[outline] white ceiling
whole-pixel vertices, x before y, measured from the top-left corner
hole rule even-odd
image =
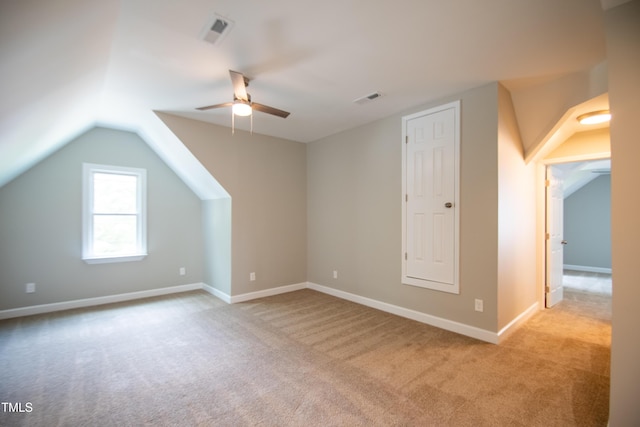
[[[195,107],[233,100],[228,69],[239,71],[253,79],[248,89],[254,101],[292,112],[287,119],[254,113],[254,132],[307,143],[491,81],[504,81],[513,91],[534,80],[586,70],[606,59],[601,0],[398,0],[394,1],[344,0],[307,1],[295,0],[99,0],[0,1],[0,85],[0,185],[95,123],[135,130],[151,111],[163,111],[230,127],[230,109],[196,112]],[[217,47],[202,41],[200,36],[215,12],[235,22],[232,30]],[[364,105],[352,103],[355,99],[379,90],[384,96]],[[237,119],[236,128],[249,129],[249,119]]]

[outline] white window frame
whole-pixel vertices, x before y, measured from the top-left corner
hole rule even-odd
[[[146,170],[139,168],[83,163],[83,237],[82,260],[89,264],[137,261],[144,259],[147,255],[147,235],[146,230],[147,226],[146,211]],[[93,173],[107,173],[121,175],[132,175],[137,177],[137,211],[136,215],[137,221],[137,234],[136,239],[137,243],[135,252],[124,255],[107,256],[94,254],[93,249],[93,194],[94,190],[93,181]]]

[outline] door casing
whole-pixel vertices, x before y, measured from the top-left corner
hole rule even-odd
[[[419,112],[402,118],[402,279],[402,283],[456,294],[460,292],[459,279],[459,270],[460,178],[460,100]],[[432,127],[422,131],[425,143],[428,147],[434,147],[433,153],[426,149],[424,153],[413,150],[412,146],[419,138],[411,132],[415,123],[423,123]],[[422,267],[415,253],[420,247],[428,259]],[[426,210],[421,212],[414,205],[419,198],[423,198],[422,205]],[[416,221],[415,213],[420,213],[424,221]],[[421,179],[419,183],[413,181],[418,176],[432,179]],[[444,174],[435,173],[439,168],[446,169]],[[419,174],[415,173],[417,169],[425,169]],[[413,154],[424,155],[419,159]],[[428,234],[429,240],[421,239]],[[443,227],[435,227],[440,222]],[[415,233],[421,234],[418,239]]]

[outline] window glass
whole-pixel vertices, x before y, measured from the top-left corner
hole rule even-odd
[[[94,213],[137,213],[137,176],[133,175],[129,175],[106,173],[94,173],[93,176],[94,195],[93,200],[93,209]]]
[[[95,256],[106,255],[131,254],[136,253],[137,245],[137,222],[135,216],[107,215],[94,215],[93,224],[93,251]]]

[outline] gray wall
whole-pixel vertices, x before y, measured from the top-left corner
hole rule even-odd
[[[637,164],[640,157],[640,145],[638,141],[638,113],[640,109],[640,14],[640,0],[634,0],[605,12],[605,24],[607,39],[607,61],[609,73],[609,96],[611,113],[614,118],[611,122],[612,197],[611,203],[613,293],[612,304],[611,381],[609,426],[614,427],[640,425],[640,406],[637,401],[640,391],[640,343],[638,337],[638,326],[640,322],[640,313],[636,303],[640,298],[640,281],[638,253],[638,243],[640,239],[640,222],[637,217],[640,210],[640,192],[637,187],[640,182],[640,169]]]
[[[228,240],[207,244],[207,258],[215,257],[216,250],[221,251],[225,259],[216,258],[217,268],[207,267],[207,280],[213,280],[210,285],[231,296],[259,291],[280,286],[305,283],[307,279],[307,225],[306,144],[237,130],[233,136],[229,128],[167,114],[159,113],[159,117],[198,159],[231,196],[231,200],[207,202],[209,211],[223,214],[227,219],[206,231]],[[256,272],[256,281],[250,282],[249,276],[251,272]],[[230,246],[232,255],[225,254]]]
[[[531,211],[524,219],[519,217],[520,209],[510,210],[509,206],[517,207],[523,196],[512,198],[503,205],[505,218],[513,228],[528,227],[526,239],[518,242],[517,236],[503,238],[519,248],[530,247],[512,255],[511,260],[523,254],[532,256],[524,262],[523,280],[510,280],[514,267],[505,266],[502,270],[511,272],[503,278],[498,278],[498,211],[499,179],[509,180],[514,174],[510,167],[525,170],[519,136],[513,130],[513,110],[504,116],[504,147],[500,159],[511,165],[503,170],[502,179],[498,176],[498,101],[501,88],[494,83],[351,130],[307,144],[308,184],[308,280],[314,283],[495,332],[506,322],[498,317],[498,282],[504,281],[503,304],[508,307],[503,317],[535,303],[535,215],[533,170],[527,169],[524,181],[532,187],[522,189]],[[460,295],[452,294],[401,284],[401,200],[401,117],[461,98],[461,154]],[[474,311],[474,298],[484,299],[484,313]],[[514,286],[531,287],[524,292],[511,292]],[[338,278],[334,280],[331,273],[338,269]]]
[[[203,228],[204,250],[204,282],[208,285],[228,295],[232,294],[231,290],[232,242],[231,228],[232,214],[231,210],[232,204],[230,198],[220,198],[222,199],[207,200],[202,202],[203,208]]]
[[[96,128],[87,132],[0,189],[0,310],[153,289],[203,281],[202,203],[136,134],[102,128]],[[148,255],[143,261],[133,262],[88,265],[82,261],[81,235],[82,231],[82,162],[145,168],[147,172]],[[24,285],[29,282],[36,283],[37,293],[26,294]],[[178,274],[180,267],[185,267],[187,273],[184,277]]]
[[[504,327],[521,313],[536,303],[536,164],[526,165],[524,161],[523,148],[510,94],[506,88],[498,84],[498,107],[498,251],[497,257],[498,271],[498,331]]]
[[[611,268],[611,175],[603,175],[593,180],[572,194],[564,200],[564,239],[568,241],[564,248],[564,265],[570,265],[588,267]]]

